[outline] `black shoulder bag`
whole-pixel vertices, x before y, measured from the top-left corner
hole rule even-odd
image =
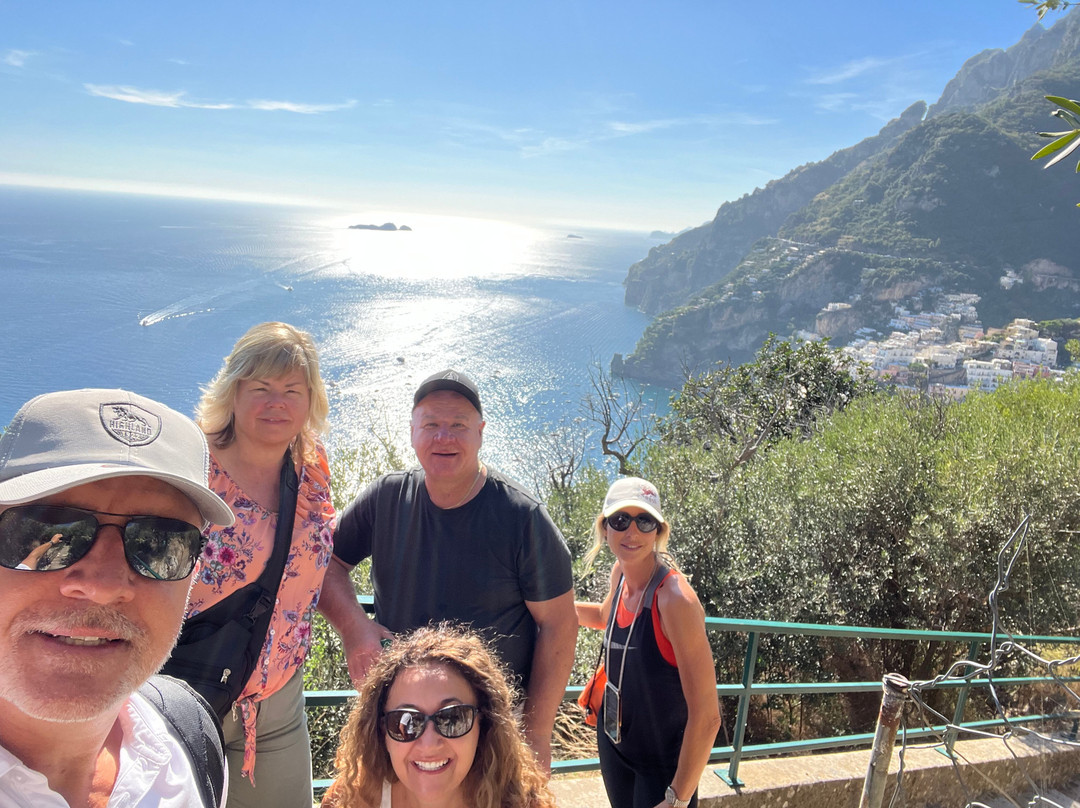
[[[264,570],[258,579],[184,622],[176,647],[160,672],[185,681],[205,699],[220,719],[224,720],[255,668],[264,645],[292,537],[298,490],[298,481],[291,455],[287,449],[281,472],[278,519],[272,552]]]

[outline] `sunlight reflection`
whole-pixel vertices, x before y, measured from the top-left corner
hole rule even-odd
[[[455,279],[470,277],[505,277],[527,273],[533,263],[534,246],[548,234],[522,225],[483,219],[381,211],[360,213],[334,219],[334,247],[347,262],[351,271],[406,280]],[[381,231],[348,229],[351,224],[380,225],[387,222],[410,227],[411,231]]]

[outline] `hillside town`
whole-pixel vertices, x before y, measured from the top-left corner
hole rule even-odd
[[[923,389],[935,394],[961,400],[972,389],[991,391],[1014,378],[1059,377],[1065,372],[1058,367],[1058,342],[1041,336],[1034,321],[1018,318],[1003,328],[986,328],[979,322],[976,307],[980,297],[975,294],[946,294],[940,296],[936,311],[914,312],[898,304],[888,325],[893,331],[886,337],[869,328],[858,329],[854,340],[841,350],[870,369],[873,376],[881,382]],[[826,310],[832,310],[849,304],[833,303]]]

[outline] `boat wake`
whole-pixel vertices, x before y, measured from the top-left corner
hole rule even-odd
[[[315,258],[321,259],[326,257],[320,254],[315,256],[306,256],[289,261],[267,270],[263,275],[225,286],[201,291],[183,298],[146,315],[139,319],[140,326],[147,327],[171,320],[209,313],[216,309],[210,304],[223,297],[243,299],[247,293],[264,289],[267,281],[272,279],[274,275],[286,274],[286,279],[299,280],[344,263],[341,259],[330,261],[320,261],[315,265],[305,269],[297,269],[297,265],[301,265]],[[273,284],[281,289],[289,292],[293,292],[293,285],[279,280],[272,280]]]

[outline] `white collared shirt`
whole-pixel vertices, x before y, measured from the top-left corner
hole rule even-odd
[[[123,733],[118,776],[107,808],[203,808],[196,778],[185,748],[162,717],[143,697],[135,693],[120,711],[120,721]],[[0,746],[0,808],[71,808],[66,800],[50,788],[44,775],[27,767],[4,747]]]

